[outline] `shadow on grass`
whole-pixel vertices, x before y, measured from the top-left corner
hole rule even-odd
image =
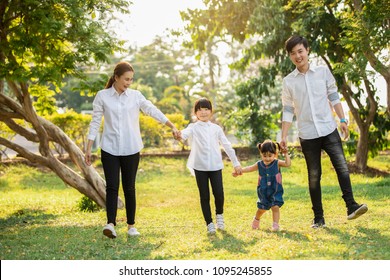
[[[333,235],[337,236],[340,242],[348,246],[348,251],[343,254],[343,259],[382,259],[386,260],[390,259],[390,252],[389,250],[390,238],[383,234],[380,230],[359,226],[356,233],[352,234],[348,233],[337,228],[325,228],[324,230]]]
[[[101,231],[101,227],[91,226],[44,226],[24,227],[23,230],[17,230],[18,226],[15,224],[13,228],[8,227],[6,232],[3,231],[1,235],[1,248],[0,259],[17,260],[119,260],[144,260],[150,258],[150,253],[161,244],[147,243],[142,237],[137,237],[127,238],[125,234],[121,234],[115,239],[110,239],[104,236]]]
[[[219,235],[210,235],[208,236],[210,243],[214,249],[219,250],[226,250],[232,253],[239,253],[246,254],[249,252],[246,248],[255,244],[258,241],[255,239],[250,240],[252,241],[247,242],[240,239],[239,239],[226,231],[221,231],[222,237]]]
[[[371,199],[380,200],[387,199],[390,194],[390,190],[388,186],[390,185],[390,178],[384,178],[379,181],[375,183],[355,184],[352,185],[352,189],[355,197],[367,196]],[[307,191],[307,199],[309,199],[308,186],[304,186],[293,184],[287,184],[284,187],[285,195],[285,199],[287,196],[289,200],[293,200],[302,201],[302,190]],[[321,189],[324,196],[329,195],[341,197],[342,195],[340,187],[337,185],[327,185],[322,183]]]
[[[31,224],[45,224],[52,220],[56,218],[56,215],[50,214],[45,213],[43,210],[26,208],[21,208],[8,216],[8,217],[0,219],[0,228],[4,228],[8,227]]]

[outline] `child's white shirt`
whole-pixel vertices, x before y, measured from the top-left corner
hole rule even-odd
[[[221,144],[232,163],[234,167],[241,166],[232,147],[230,142],[225,135],[221,127],[209,121],[207,122],[198,121],[195,123],[191,123],[188,127],[181,131],[183,140],[189,139],[191,148],[191,151],[187,162],[187,166],[193,175],[193,169],[201,171],[215,171],[223,169],[224,165],[223,164],[222,155],[220,147]]]

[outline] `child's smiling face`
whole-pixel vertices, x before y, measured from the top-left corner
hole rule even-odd
[[[263,162],[264,162],[265,165],[269,165],[270,164],[275,160],[276,156],[276,154],[268,152],[264,152],[266,153],[261,153],[261,157]]]
[[[206,108],[200,108],[195,114],[197,118],[201,121],[206,122],[210,120],[212,113],[212,111],[210,109]]]

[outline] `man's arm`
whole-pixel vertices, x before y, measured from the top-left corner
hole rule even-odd
[[[281,140],[280,145],[282,150],[287,150],[287,139],[288,131],[292,124],[291,122],[283,121],[282,122]]]
[[[345,119],[344,111],[341,103],[338,103],[333,106],[333,107],[336,113],[340,120],[340,128],[344,136],[344,140],[345,140],[349,137],[349,133],[348,124]]]

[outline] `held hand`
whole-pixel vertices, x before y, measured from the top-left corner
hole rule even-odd
[[[285,157],[286,155],[287,153],[288,155],[288,149],[286,148],[282,148],[281,146],[281,152]]]
[[[343,139],[344,141],[348,139],[349,135],[349,131],[347,123],[344,123],[344,122],[340,124],[340,128],[343,136]]]
[[[279,144],[280,144],[281,151],[282,153],[287,152],[287,140],[282,138],[282,139]]]
[[[172,131],[173,136],[175,140],[179,140],[180,142],[181,138],[181,132],[175,128],[173,128]]]
[[[240,166],[236,166],[235,168],[234,166],[234,170],[232,174],[234,178],[235,177],[236,177],[243,174],[242,167]]]
[[[89,167],[91,164],[91,152],[89,151],[88,150],[85,154],[85,162]]]

